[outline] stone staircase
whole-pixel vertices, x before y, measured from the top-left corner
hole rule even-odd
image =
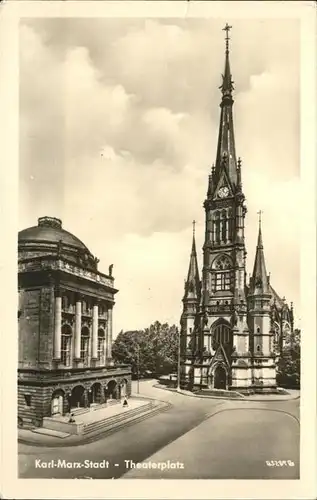
[[[129,410],[123,410],[123,412],[107,418],[97,421],[90,422],[84,425],[83,431],[82,435],[88,435],[95,432],[98,432],[116,427],[127,421],[134,419],[138,415],[146,413],[154,409],[155,403],[152,401],[147,404],[140,407]]]
[[[91,411],[91,406],[89,407],[85,407],[87,408],[82,407],[71,409],[70,414],[71,412],[74,416],[74,417],[79,415],[87,413]],[[96,405],[96,409],[104,408],[107,407],[119,404],[122,402],[119,400],[109,400],[105,403]]]

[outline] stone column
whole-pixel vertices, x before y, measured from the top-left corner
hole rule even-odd
[[[54,359],[59,360],[61,359],[61,336],[62,314],[62,299],[59,292],[58,291],[58,294],[55,298],[55,308],[54,337]]]
[[[92,328],[92,359],[97,359],[97,355],[98,337],[98,305],[96,302],[93,306]]]
[[[107,356],[110,360],[112,357],[112,306],[108,311],[107,333],[107,338],[108,342],[107,349]]]
[[[81,318],[82,304],[80,299],[76,299],[75,312],[75,359],[78,360],[80,359],[81,337]]]

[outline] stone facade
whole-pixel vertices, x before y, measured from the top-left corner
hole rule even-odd
[[[222,97],[220,105],[221,111],[216,161],[209,176],[207,195],[204,203],[206,224],[203,251],[203,261],[202,278],[200,279],[198,268],[194,232],[188,275],[185,284],[181,322],[181,386],[188,388],[203,387],[234,390],[247,393],[252,391],[269,392],[276,390],[276,362],[282,351],[285,332],[293,329],[293,310],[276,293],[270,283],[270,277],[266,271],[263,245],[260,211],[259,232],[253,275],[248,284],[246,274],[245,220],[247,212],[242,184],[242,162],[236,155],[233,122],[233,83],[230,69],[228,39],[226,39],[225,68],[221,87]]]
[[[20,425],[41,425],[42,418],[57,413],[64,413],[79,406],[87,406],[92,403],[103,403],[110,398],[120,398],[122,394],[129,395],[131,391],[131,371],[129,366],[115,366],[112,360],[112,320],[114,297],[118,290],[115,289],[111,265],[108,276],[100,273],[97,266],[98,262],[78,239],[62,229],[60,220],[52,218],[40,218],[38,226],[19,232],[19,252],[18,273],[19,301],[18,312],[19,334],[18,393],[18,416]]]

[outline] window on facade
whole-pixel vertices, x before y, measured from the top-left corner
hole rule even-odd
[[[258,353],[259,351],[260,353],[261,348],[260,345],[257,345],[256,349]]]
[[[231,240],[232,240],[233,230],[233,222],[232,213],[232,209],[229,209],[228,212],[228,239]]]
[[[220,214],[217,212],[215,215],[215,219],[214,223],[215,227],[215,239],[216,243],[220,244]]]
[[[71,342],[72,330],[70,326],[71,325],[65,324],[62,326],[61,343],[61,363],[65,366],[70,366],[71,354]]]
[[[231,276],[230,272],[231,264],[229,257],[226,255],[222,255],[216,259],[213,264],[213,269],[217,270],[216,271],[215,276],[215,287],[214,287],[216,291],[226,290],[230,290],[231,284]]]
[[[63,310],[67,310],[69,306],[69,299],[67,295],[64,295],[62,298],[62,308]]]
[[[230,290],[230,286],[231,282],[230,277],[230,272],[223,272],[221,273],[216,273],[215,278],[215,290],[217,291],[226,290]]]
[[[224,242],[226,242],[227,238],[227,220],[226,211],[224,210],[222,211],[221,220],[221,240]]]
[[[260,328],[258,326],[257,331],[257,333],[260,333]]]
[[[227,325],[223,324],[219,324],[214,330],[213,334],[214,342],[218,345],[220,344],[225,345],[230,343],[230,329]]]
[[[86,364],[88,363],[89,345],[89,328],[86,326],[84,326],[81,331],[81,342],[80,355],[80,359]]]
[[[98,337],[97,350],[97,354],[98,360],[102,361],[104,360],[105,350],[105,333],[103,329],[101,328],[99,329],[98,330]]]
[[[32,400],[31,395],[26,395],[24,396],[25,400],[26,406],[30,407],[31,405]]]

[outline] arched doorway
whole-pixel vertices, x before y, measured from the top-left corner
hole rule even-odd
[[[107,399],[111,400],[113,399],[117,399],[118,395],[118,390],[117,383],[115,380],[111,380],[107,385],[106,393],[107,397]]]
[[[224,391],[227,387],[227,374],[226,370],[223,365],[219,365],[215,368],[214,375],[214,388],[217,389],[224,389]]]
[[[85,407],[85,390],[83,386],[79,385],[74,387],[71,393],[70,400],[70,408],[73,409],[81,407]]]
[[[64,394],[62,390],[58,390],[54,392],[53,391],[51,402],[51,416],[58,415],[63,415]]]
[[[102,390],[101,385],[98,381],[91,386],[91,387],[88,392],[88,400],[89,404],[97,403],[101,403],[101,398]]]

